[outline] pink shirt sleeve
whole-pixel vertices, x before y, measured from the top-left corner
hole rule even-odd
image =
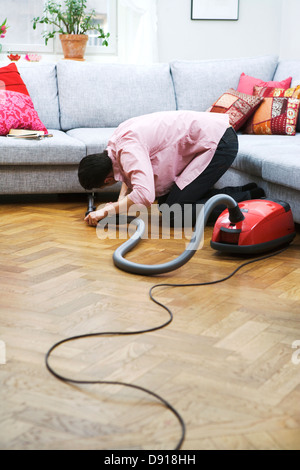
[[[124,180],[128,187],[132,190],[129,196],[133,203],[138,204],[142,204],[148,207],[155,201],[155,189],[153,169],[151,163],[149,155],[149,150],[141,144],[135,141],[134,141],[121,145],[122,149],[120,153],[119,161],[124,176]]]

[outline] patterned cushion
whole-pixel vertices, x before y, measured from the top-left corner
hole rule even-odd
[[[293,98],[300,99],[300,85],[298,85],[288,89],[268,87],[263,87],[255,86],[253,90],[253,94],[256,96],[267,97],[288,97]],[[300,110],[298,114],[298,119],[296,127],[296,132],[300,132]],[[299,83],[300,81],[300,80],[296,81],[293,80],[294,83]]]
[[[207,111],[217,113],[224,113],[229,114],[229,121],[230,123],[236,131],[243,125],[254,112],[261,102],[263,98],[256,96],[248,95],[234,90],[234,89],[230,89],[220,97],[215,102]]]
[[[299,110],[300,100],[296,98],[282,97],[273,96],[275,97],[268,97],[264,98],[262,103],[251,118],[248,121],[244,132],[250,134],[281,135],[296,135],[296,127]]]
[[[0,135],[7,135],[11,129],[17,129],[40,130],[48,133],[47,129],[40,120],[38,115],[34,108],[31,97],[22,93],[12,91],[0,90]]]
[[[288,97],[293,98],[300,99],[300,85],[297,86],[293,88],[284,89],[284,88],[267,87],[255,86],[253,89],[253,95],[255,96],[268,97]]]

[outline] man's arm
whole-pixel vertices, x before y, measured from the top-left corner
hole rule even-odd
[[[148,149],[136,141],[125,142],[120,157],[120,163],[123,173],[129,176],[132,189],[128,195],[128,187],[123,182],[118,201],[113,203],[106,204],[102,209],[91,213],[84,219],[90,226],[97,226],[97,222],[108,216],[112,216],[120,213],[127,214],[130,207],[134,204],[141,204],[149,208],[155,199],[155,192],[154,177]]]
[[[105,205],[105,207],[99,210],[90,213],[86,216],[84,220],[91,226],[96,226],[99,221],[108,216],[112,216],[116,214],[123,213],[128,213],[128,209],[134,204],[132,200],[131,202],[130,196],[125,196],[124,198],[113,203],[109,203]]]
[[[130,182],[130,188],[132,188],[130,195],[131,200],[136,204],[141,204],[149,208],[155,199],[155,189],[154,176],[148,148],[143,144],[138,141],[138,137],[135,139],[129,140],[124,137],[124,142],[120,142],[120,146],[122,146],[122,150],[120,154],[120,165],[122,168],[122,172]]]
[[[130,193],[130,191],[126,184],[123,181],[121,188],[119,196],[118,201],[120,201]]]

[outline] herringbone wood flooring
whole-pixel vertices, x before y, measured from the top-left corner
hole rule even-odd
[[[0,414],[0,449],[172,449],[177,441],[180,430],[177,422],[171,414],[151,397],[123,387],[105,385],[77,387],[57,381],[45,368],[44,355],[53,343],[65,337],[89,332],[144,329],[162,323],[167,319],[165,312],[148,299],[149,287],[158,282],[204,282],[225,276],[242,262],[242,258],[221,256],[209,248],[211,228],[207,228],[204,247],[181,270],[156,278],[146,278],[121,272],[113,266],[112,255],[120,240],[98,240],[94,229],[86,226],[83,221],[86,204],[83,198],[65,201],[56,199],[32,200],[1,200],[0,241],[0,340],[5,341],[7,363],[0,366],[1,395]],[[83,340],[64,346],[55,353],[52,362],[59,371],[75,378],[117,380],[135,383],[159,393],[176,408],[185,420],[187,431],[183,449],[300,449],[300,365],[292,363],[292,343],[300,338],[300,231],[289,250],[276,257],[246,267],[225,283],[205,287],[163,288],[154,295],[173,310],[174,322],[166,328],[146,335],[117,338],[108,337]],[[149,264],[169,260],[184,249],[184,241],[172,240],[144,240],[129,257]]]

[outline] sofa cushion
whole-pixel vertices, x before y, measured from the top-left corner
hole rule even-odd
[[[0,135],[5,136],[8,134],[11,129],[21,129],[42,131],[47,134],[48,132],[46,128],[39,118],[38,114],[34,108],[32,101],[29,95],[13,91],[0,90]]]
[[[156,64],[147,66],[116,64],[85,63],[70,61],[62,62],[57,64],[59,94],[61,115],[61,125],[63,130],[69,130],[75,128],[90,127],[95,128],[116,127],[122,122],[132,117],[164,110],[176,110],[176,105],[174,92],[168,64]]]
[[[300,186],[300,160],[299,156],[300,142],[300,134],[298,133],[294,136],[286,136],[276,135],[272,136],[266,135],[239,135],[239,151],[237,157],[233,163],[232,167],[247,174],[259,177],[267,181],[299,190]]]
[[[293,79],[292,83],[292,87],[296,87],[300,85],[300,75],[299,78]],[[297,125],[296,127],[296,131],[299,132],[300,132],[300,112],[299,112]]]
[[[239,84],[237,90],[243,93],[251,94],[252,96],[253,92],[253,88],[256,86],[269,87],[279,87],[285,89],[289,88],[291,84],[292,78],[293,77],[288,77],[288,78],[281,81],[271,81],[265,82],[261,79],[249,76],[242,73],[240,79]]]
[[[253,95],[255,96],[268,97],[289,97],[293,98],[300,99],[300,85],[298,85],[298,86],[286,89],[281,88],[267,87],[255,86],[253,89]]]
[[[224,113],[229,115],[229,120],[230,124],[236,131],[242,127],[242,126],[253,113],[260,104],[262,100],[262,98],[255,96],[250,95],[236,91],[234,89],[230,89],[220,97],[208,110],[209,112],[218,113]]]
[[[299,78],[295,79],[293,79],[292,83],[292,87],[296,87],[300,85],[300,75]],[[296,131],[299,132],[300,132],[300,112],[299,112],[297,125],[296,127]]]
[[[56,129],[60,129],[58,93],[57,89],[56,68],[56,64],[35,64],[31,63],[29,64],[22,64],[18,65],[18,69],[22,78],[25,83],[33,102],[35,108],[40,118],[47,128]]]
[[[23,80],[22,79],[15,63],[12,63],[8,65],[0,68],[0,91],[1,89],[23,93],[29,96],[29,93]]]
[[[300,60],[279,60],[278,63],[276,70],[274,74],[273,80],[282,80],[288,76],[292,76],[292,86],[294,86],[294,79],[298,77],[299,79],[300,77]]]
[[[109,140],[115,129],[116,128],[77,128],[79,129],[74,129],[67,131],[67,135],[71,136],[80,141],[83,142],[86,147],[86,151],[87,155],[103,152],[106,148]]]
[[[81,159],[86,155],[86,148],[84,143],[74,138],[67,135],[63,132],[58,130],[48,130],[50,134],[52,133],[54,137],[48,137],[40,141],[23,139],[16,139],[4,137],[0,137],[0,145],[1,149],[0,156],[0,165],[14,165],[18,166],[31,165],[63,165],[78,164]]]
[[[296,128],[299,110],[300,99],[285,97],[276,97],[265,97],[259,107],[247,122],[244,132],[250,134],[287,135],[294,136],[296,132]]]
[[[286,90],[280,89],[280,88],[258,87],[255,86],[253,90],[253,94],[256,95],[266,97],[271,96],[275,96],[290,97],[300,99],[300,77],[299,80],[293,80],[294,84],[294,86]],[[296,126],[296,131],[299,132],[300,130],[300,111],[298,114],[298,120]]]
[[[268,81],[272,79],[277,63],[277,56],[266,56],[262,57],[244,58],[220,60],[186,61],[175,61],[171,63],[171,70],[175,89],[177,105],[177,109],[186,109],[198,111],[204,111],[228,89],[232,88],[236,89],[242,72],[254,76],[259,76],[263,81]]]
[[[295,87],[300,84],[300,60],[282,60],[278,62],[278,64],[273,80],[281,80],[285,75],[287,73],[292,76],[292,82],[290,86]],[[297,126],[297,132],[300,132],[300,112],[299,114]]]

